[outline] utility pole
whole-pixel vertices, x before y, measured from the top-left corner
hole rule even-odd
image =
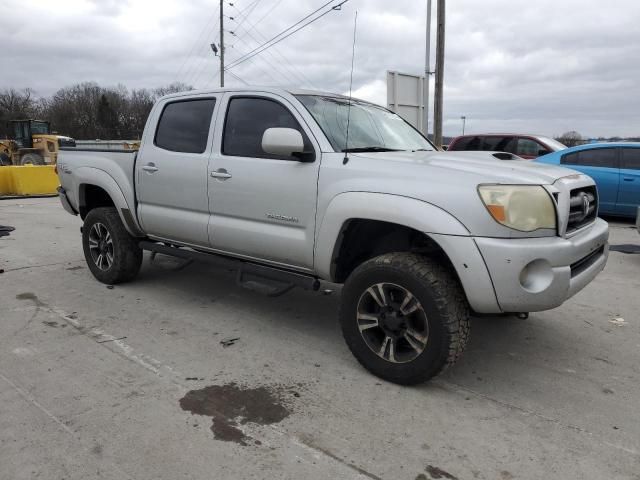
[[[466,119],[468,118],[465,116],[461,116],[462,124],[462,135],[466,134],[465,133]]]
[[[430,75],[432,74],[430,66],[431,36],[431,24],[432,0],[427,0],[426,36],[425,72],[424,87],[424,107],[423,132],[426,138],[428,137],[429,129],[429,104],[430,82]]]
[[[224,87],[224,55],[225,51],[224,42],[224,23],[223,25],[224,19],[224,0],[220,0],[220,88]]]
[[[445,38],[445,0],[438,0],[437,5],[437,34],[436,57],[436,72],[434,99],[434,142],[438,148],[442,147],[443,108],[443,90],[444,68]]]

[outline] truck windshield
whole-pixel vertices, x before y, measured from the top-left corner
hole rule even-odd
[[[341,152],[348,151],[369,151],[373,152],[396,151],[431,151],[435,150],[434,146],[413,127],[399,116],[382,107],[356,100],[351,100],[348,146],[346,137],[349,102],[349,98],[314,95],[297,95],[298,100],[303,104],[318,123],[330,142],[334,150]]]

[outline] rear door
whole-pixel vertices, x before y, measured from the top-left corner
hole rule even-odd
[[[207,228],[209,216],[208,193],[208,165],[213,139],[213,115],[217,102],[215,94],[185,99],[176,98],[170,99],[155,107],[148,124],[157,126],[154,132],[145,132],[145,139],[136,162],[136,182],[138,205],[138,215],[145,232],[152,236],[198,246],[208,246],[208,233]]]
[[[599,213],[612,214],[616,213],[616,205],[618,196],[619,180],[620,176],[618,164],[618,152],[616,148],[595,148],[597,149],[583,150],[562,155],[561,160],[561,164],[569,168],[573,168],[592,177],[596,183],[598,188],[599,200]]]
[[[620,184],[618,196],[617,207],[618,213],[627,216],[636,216],[637,212],[637,208],[640,204],[640,148],[623,147],[619,149],[620,157]]]
[[[216,146],[209,169],[209,198],[211,215],[209,230],[211,248],[218,251],[302,269],[311,269],[313,265],[313,254],[318,177],[320,160],[320,149],[305,121],[294,105],[279,95],[257,92],[238,94],[227,94],[221,105],[219,118],[225,122],[216,131]],[[279,157],[262,151],[262,137],[266,129],[275,127],[292,128],[301,132],[305,141],[305,151],[312,152],[312,161],[302,162],[293,157]]]

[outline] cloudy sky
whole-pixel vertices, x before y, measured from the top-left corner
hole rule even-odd
[[[585,136],[640,136],[640,0],[448,0],[445,79],[445,135],[460,134],[460,115],[467,115],[467,131],[524,131],[552,135],[575,129]],[[208,44],[218,41],[218,0],[0,0],[3,16],[0,38],[3,63],[0,88],[31,88],[42,97],[75,83],[93,80],[104,86],[122,84],[130,88],[155,87],[179,80],[201,89],[217,85],[217,64]],[[321,89],[343,93],[348,90],[352,32],[355,10],[359,10],[354,89],[356,95],[385,105],[387,69],[420,74],[424,69],[426,0],[349,0],[340,11],[335,11],[263,53],[230,70],[238,78],[228,75],[227,84],[281,85]],[[322,6],[327,0],[227,0],[225,24],[228,44],[228,64]]]

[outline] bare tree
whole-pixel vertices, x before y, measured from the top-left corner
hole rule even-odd
[[[583,143],[583,138],[581,134],[576,131],[569,131],[560,136],[557,140],[562,143],[568,147],[571,147],[579,145]]]
[[[123,85],[105,88],[95,83],[87,82],[58,90],[51,98],[43,99],[36,103],[40,116],[51,121],[53,130],[59,133],[71,136],[77,139],[140,139],[147,118],[156,99],[166,94],[193,89],[186,84],[176,83],[154,89],[141,89],[129,91]]]
[[[12,88],[0,91],[0,137],[5,138],[9,133],[7,127],[7,121],[15,119],[26,118],[32,117],[35,113],[37,109],[36,101],[33,98],[31,89],[17,90]]]

